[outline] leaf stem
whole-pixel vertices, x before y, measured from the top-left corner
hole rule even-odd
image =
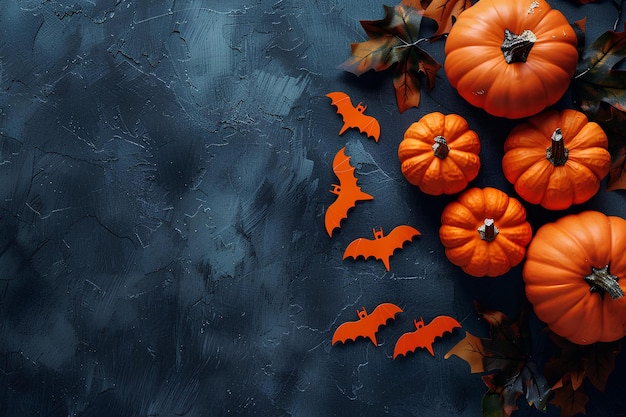
[[[614,31],[617,31],[619,22],[620,22],[622,16],[623,8],[623,4],[624,0],[612,0],[613,5],[616,7],[617,11],[617,17],[614,23],[613,28]]]
[[[397,36],[395,37],[397,38],[403,42],[403,44],[401,45],[397,45],[392,48],[396,49],[410,47],[416,46],[420,43],[427,41],[429,41],[429,38],[422,38],[418,39],[415,41],[410,43],[405,41],[405,40]]]

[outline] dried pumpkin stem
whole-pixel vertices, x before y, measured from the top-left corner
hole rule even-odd
[[[536,35],[530,30],[526,29],[519,35],[514,33],[507,29],[505,29],[503,42],[501,45],[501,50],[507,64],[510,64],[518,62],[526,62],[529,54],[533,46],[537,39]]]
[[[449,153],[450,149],[444,137],[439,135],[434,138],[434,142],[435,142],[432,146],[433,151],[435,156],[442,159],[446,158]]]
[[[618,299],[623,297],[624,293],[618,282],[618,277],[609,273],[609,265],[604,266],[606,267],[600,268],[592,267],[592,273],[583,278],[590,286],[590,290],[592,293],[609,294],[612,299]]]
[[[489,242],[494,240],[499,232],[499,231],[495,225],[494,219],[487,218],[481,226],[477,229],[480,235],[482,240]]]
[[[552,142],[551,147],[546,148],[546,158],[555,166],[560,166],[564,165],[567,161],[568,157],[568,149],[565,147],[562,132],[560,128],[556,128],[551,137]]]

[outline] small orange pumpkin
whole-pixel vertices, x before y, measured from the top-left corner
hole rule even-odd
[[[445,115],[437,111],[423,116],[419,121],[412,123],[406,131],[398,149],[398,155],[401,165],[401,170],[406,179],[412,184],[419,187],[424,193],[432,195],[453,194],[462,191],[477,176],[480,166],[480,143],[477,133],[469,129],[467,121],[461,116],[454,114]]]
[[[551,8],[545,0],[481,0],[462,12],[452,27],[446,40],[444,69],[450,83],[465,100],[493,115],[515,119],[530,116],[557,102],[567,90],[578,63],[577,37],[566,17],[560,11]]]
[[[502,161],[504,175],[514,186],[516,191],[522,199],[534,204],[539,204],[550,210],[561,210],[586,201],[596,194],[600,187],[600,182],[609,172],[611,159],[608,150],[608,138],[598,123],[590,122],[584,114],[575,110],[567,109],[560,113],[555,110],[545,111],[516,126],[510,133],[504,144],[505,154]]]
[[[571,214],[540,227],[529,245],[523,271],[526,295],[539,319],[546,323],[553,332],[575,343],[584,345],[599,342],[611,342],[626,336],[626,258],[626,220],[615,216],[609,216],[597,211],[585,211],[578,214]]]
[[[487,187],[483,188],[471,188],[462,193],[457,200],[450,203],[445,207],[442,213],[439,233],[447,258],[454,264],[461,267],[467,274],[477,277],[489,276],[494,277],[502,275],[521,262],[525,255],[525,249],[532,236],[531,226],[526,220],[526,211],[518,200],[495,188]]]

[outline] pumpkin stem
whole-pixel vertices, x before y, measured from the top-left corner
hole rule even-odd
[[[551,137],[552,145],[546,149],[546,158],[555,166],[560,166],[564,165],[567,161],[568,157],[568,149],[564,145],[563,135],[560,128],[556,128]]]
[[[536,35],[531,30],[527,29],[518,35],[505,28],[504,36],[504,40],[500,47],[507,64],[518,62],[526,62],[529,53],[537,39]]]
[[[487,218],[481,226],[477,229],[481,237],[481,239],[490,242],[494,240],[499,232],[497,228],[494,223],[494,219]]]
[[[436,142],[432,145],[432,149],[433,151],[435,156],[442,159],[446,158],[449,153],[450,149],[444,137],[439,135],[434,138],[434,142]]]
[[[591,286],[590,291],[593,293],[597,292],[601,294],[608,293],[612,299],[618,299],[624,296],[624,292],[618,283],[618,277],[609,273],[609,265],[604,266],[606,267],[599,268],[592,267],[592,273],[583,278]]]

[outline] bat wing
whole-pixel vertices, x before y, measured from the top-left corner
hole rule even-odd
[[[462,327],[457,320],[448,316],[438,316],[432,320],[429,324],[415,330],[415,331],[406,333],[401,336],[396,343],[394,350],[394,359],[400,355],[405,355],[410,352],[414,352],[418,348],[426,348],[433,357],[434,351],[432,346],[436,337],[443,337],[446,332],[451,332],[456,328]]]
[[[363,337],[370,340],[377,347],[376,334],[379,328],[387,323],[388,320],[394,319],[396,314],[402,312],[400,308],[394,304],[390,303],[382,303],[375,308],[373,312],[357,321],[346,322],[339,326],[334,332],[331,345],[340,342],[344,343],[348,340],[355,340],[359,337]]]
[[[378,120],[372,116],[366,115],[359,113],[360,117],[356,120],[359,122],[357,126],[361,133],[365,133],[368,137],[372,137],[377,143],[380,136],[380,126]]]
[[[386,324],[388,320],[394,319],[396,314],[403,312],[403,310],[398,306],[392,303],[382,303],[377,306],[366,318],[371,322],[371,326],[377,326],[377,328]]]
[[[325,215],[325,227],[330,237],[333,231],[340,226],[340,222],[347,217],[348,211],[355,206],[357,201],[372,200],[374,197],[362,191],[357,184],[357,179],[354,174],[355,169],[350,163],[350,157],[345,154],[345,146],[336,155],[333,161],[333,170],[340,182],[337,193],[337,199],[327,209]]]
[[[364,133],[369,137],[373,137],[377,143],[380,135],[380,125],[376,118],[372,116],[365,115],[353,105],[350,98],[346,93],[340,92],[332,92],[325,95],[331,99],[331,104],[337,106],[337,113],[341,115],[344,123],[339,133],[341,135],[349,128],[355,128],[359,129],[360,133]]]
[[[389,260],[396,249],[401,249],[405,242],[410,241],[416,236],[422,235],[417,229],[407,225],[396,226],[387,236],[376,239],[359,238],[351,242],[345,250],[343,258],[352,257],[356,260],[358,256],[362,256],[366,259],[372,257],[383,262],[388,272],[390,268]]]
[[[431,344],[424,344],[423,337],[419,333],[421,329],[417,329],[416,331],[404,333],[397,341],[394,348],[393,358],[395,359],[401,355],[406,355],[410,352],[414,352],[418,348],[422,347],[423,348],[432,349]]]
[[[377,345],[375,334],[377,329],[372,330],[366,323],[362,323],[362,318],[361,320],[345,322],[338,327],[334,332],[331,345],[334,345],[338,342],[345,343],[349,340],[355,341],[359,337],[363,337],[371,340],[374,345]]]
[[[357,238],[350,243],[346,248],[343,255],[344,260],[350,257],[357,259],[360,255],[365,259],[372,257],[383,262],[388,272],[390,270],[389,261],[389,256],[384,254],[381,257],[381,246],[378,239]]]

